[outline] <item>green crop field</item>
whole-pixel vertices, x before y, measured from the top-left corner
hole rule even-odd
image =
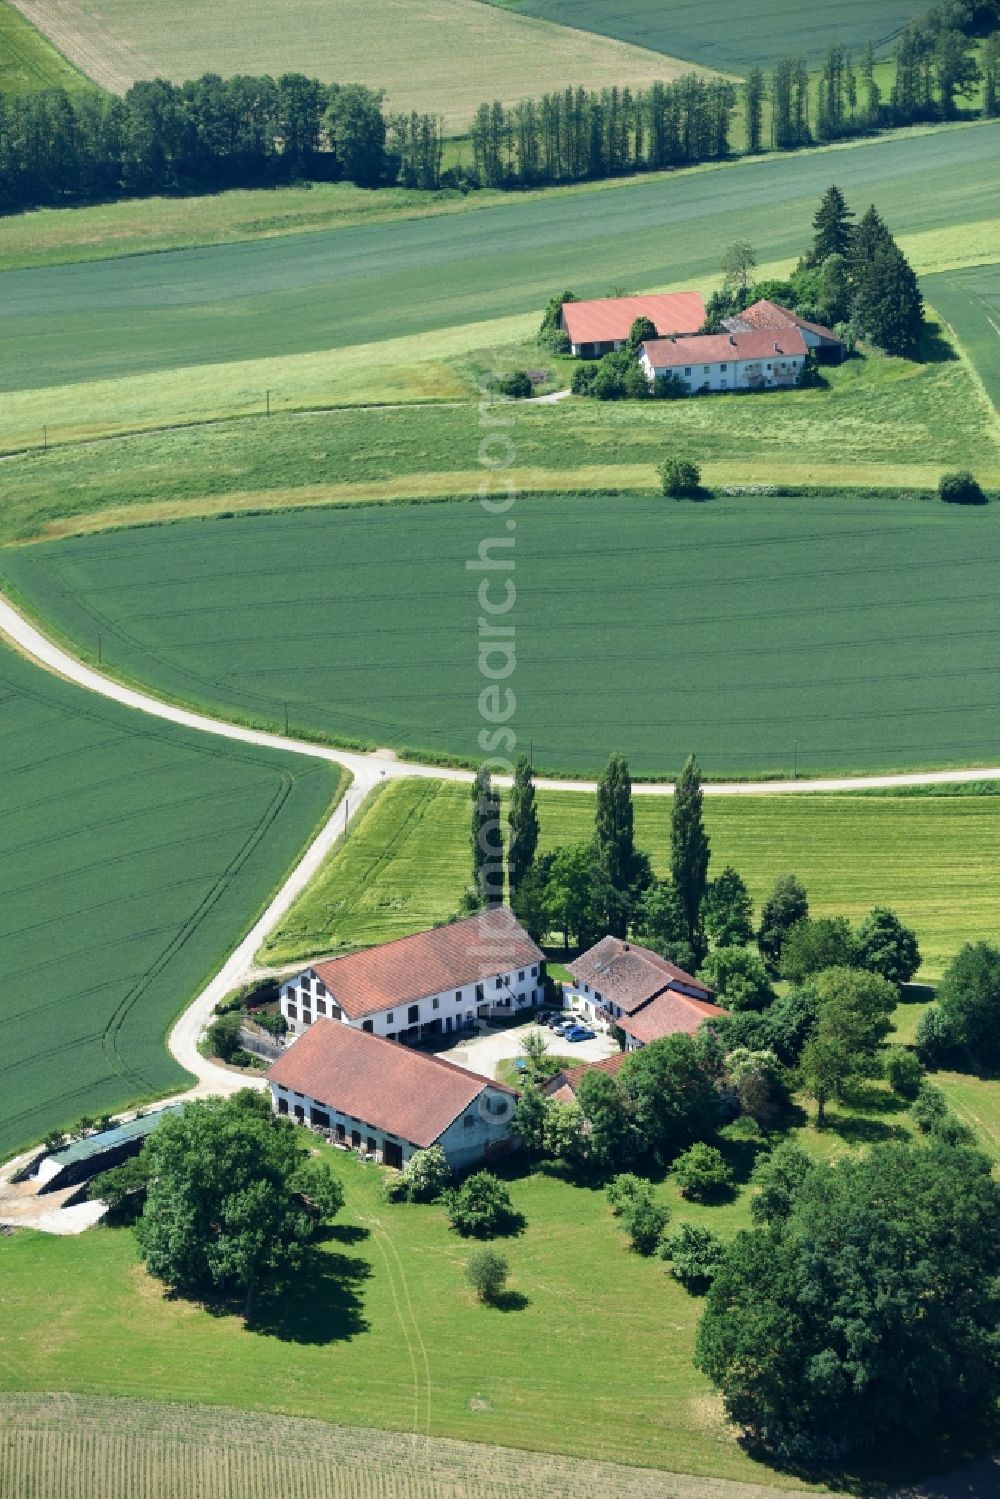
[[[926,298],[953,329],[964,351],[974,365],[995,407],[1000,408],[1000,263],[925,277],[922,286]]]
[[[385,91],[391,111],[418,109],[442,116],[452,130],[467,124],[480,102],[498,97],[510,102],[573,82],[595,87],[612,84],[639,84],[672,77],[691,68],[655,52],[481,5],[474,0],[434,0],[434,4],[392,0],[339,0],[335,11],[312,0],[285,0],[281,7],[257,5],[250,14],[237,0],[218,0],[194,13],[186,0],[160,0],[155,6],[136,0],[21,0],[22,8],[69,56],[94,74],[106,85],[122,93],[136,78],[163,76],[178,82],[211,71],[224,75],[299,72],[328,81],[365,84]]]
[[[186,1076],[164,1049],[167,1026],[244,934],[293,861],[331,800],[337,782],[334,768],[181,730],[95,698],[5,650],[0,653],[0,774],[5,790],[0,856],[0,963],[5,977],[0,1013],[0,1158],[60,1125],[185,1085]]]
[[[739,497],[692,505],[636,495],[523,496],[516,510],[516,731],[541,767],[593,773],[613,748],[627,751],[636,775],[670,775],[694,749],[711,776],[791,773],[797,744],[799,773],[977,763],[995,758],[998,608],[993,576],[1000,553],[1000,506],[970,509],[890,496]],[[104,667],[181,701],[253,723],[280,725],[325,738],[480,759],[479,585],[482,574],[464,565],[498,529],[478,504],[470,501],[406,506],[339,507],[140,528],[4,550],[0,573],[40,616],[92,660],[101,635]]]
[[[709,796],[704,804],[714,872],[731,863],[745,878],[758,908],[778,875],[793,871],[805,882],[814,914],[845,914],[855,921],[875,904],[887,904],[918,932],[923,960],[922,979],[936,979],[962,943],[992,937],[1000,926],[1000,895],[994,873],[1000,865],[1000,795],[815,795],[788,797]],[[261,961],[279,963],[300,960],[340,948],[377,943],[422,930],[455,914],[468,878],[469,790],[461,784],[404,780],[383,787],[352,831],[262,950]],[[539,791],[542,849],[586,838],[593,829],[594,799],[589,793]],[[636,795],[636,836],[661,876],[668,870],[670,798]]]
[[[0,0],[0,99],[38,92],[46,89],[59,88],[75,92],[92,86],[7,0]]]
[[[745,163],[682,176],[511,201],[475,212],[90,263],[9,272],[0,279],[0,313],[5,329],[0,388],[8,393],[0,423],[0,446],[44,421],[53,432],[79,424],[98,431],[120,426],[138,398],[145,407],[143,426],[175,419],[181,391],[170,389],[171,372],[183,370],[179,385],[190,384],[194,367],[209,366],[216,410],[227,410],[242,372],[218,366],[253,361],[257,410],[269,383],[279,403],[287,399],[277,368],[267,373],[267,360],[321,352],[327,379],[336,381],[337,349],[383,342],[393,363],[401,351],[391,341],[452,329],[461,348],[476,349],[485,341],[475,325],[514,314],[530,314],[529,326],[552,291],[571,284],[582,294],[716,278],[719,259],[738,222],[741,234],[755,243],[761,263],[796,257],[804,247],[821,187],[834,176],[860,209],[874,198],[895,233],[948,238],[948,256],[935,265],[918,260],[922,272],[964,262],[968,234],[999,215],[1000,187],[989,188],[998,134],[987,125],[908,134],[828,152]],[[142,382],[134,394],[114,380],[156,371],[158,381]],[[91,395],[63,388],[94,383]]]
[[[859,53],[866,42],[884,44],[915,15],[911,0],[826,0],[822,5],[789,6],[788,0],[762,0],[748,17],[745,0],[714,0],[710,6],[693,0],[503,0],[517,13],[534,15],[569,26],[578,27],[741,75],[756,65],[766,67],[781,55],[804,55],[817,64],[831,40]]]
[[[201,1499],[239,1495],[239,1499],[300,1499],[497,1499],[511,1499],[523,1490],[525,1469],[529,1469],[533,1499],[603,1499],[611,1492],[619,1499],[768,1499],[785,1489],[715,1480],[709,1489],[703,1479],[609,1463],[568,1458],[483,1443],[389,1432],[255,1412],[251,1415],[221,1406],[170,1405],[148,1400],[60,1395],[12,1395],[0,1398],[0,1491],[25,1499],[162,1499]],[[148,1488],[138,1475],[157,1475]]]

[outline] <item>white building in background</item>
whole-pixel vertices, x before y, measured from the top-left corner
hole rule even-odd
[[[541,1004],[544,988],[544,955],[506,907],[496,907],[463,920],[376,947],[313,963],[281,984],[280,1007],[293,1037],[301,1034],[320,1019],[330,1019],[385,1038],[409,1042],[452,1034],[488,1017],[507,1016]]]
[[[682,381],[690,394],[785,387],[794,386],[799,379],[808,351],[801,331],[796,326],[774,330],[711,334],[673,339],[648,340],[643,344],[640,363],[650,382],[657,376],[674,376]]]

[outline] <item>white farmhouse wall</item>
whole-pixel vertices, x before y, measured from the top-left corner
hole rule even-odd
[[[348,1017],[311,968],[284,981],[281,988],[280,1007],[292,1035],[301,1034],[316,1019],[326,1016],[391,1039],[399,1039],[401,1033],[438,1023],[436,1029],[442,1035],[452,1034],[493,1013],[509,1014],[541,1004],[544,995],[541,965],[537,964],[502,974],[494,973],[459,988],[407,1000],[393,1007],[355,1020]]]
[[[510,1094],[486,1084],[477,1098],[442,1132],[437,1141],[454,1171],[459,1171],[484,1159],[512,1138],[511,1130],[515,1100]],[[378,1161],[383,1161],[387,1143],[399,1149],[403,1166],[420,1147],[414,1143],[340,1111],[333,1104],[316,1100],[278,1084],[270,1083],[273,1111],[304,1124],[315,1124],[332,1130],[337,1138],[354,1148],[372,1152]]]
[[[715,393],[739,389],[787,387],[794,384],[803,366],[805,356],[792,354],[775,354],[763,360],[729,360],[683,366],[653,366],[644,350],[640,360],[648,380],[660,375],[674,375],[683,380],[689,392],[695,394],[705,390]]]

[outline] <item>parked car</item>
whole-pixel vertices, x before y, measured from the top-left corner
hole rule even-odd
[[[585,1040],[594,1039],[595,1033],[591,1030],[583,1026],[577,1025],[565,1028],[562,1033],[563,1038],[571,1042],[581,1042]]]

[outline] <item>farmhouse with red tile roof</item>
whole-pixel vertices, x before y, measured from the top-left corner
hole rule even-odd
[[[544,1094],[558,1102],[576,1102],[576,1089],[583,1077],[593,1071],[605,1072],[612,1076],[616,1075],[628,1053],[620,1052],[598,1061],[585,1062],[573,1067],[562,1069],[546,1082],[542,1090]]]
[[[694,291],[668,294],[631,296],[562,303],[561,326],[569,337],[572,353],[577,357],[596,358],[622,347],[626,342],[633,323],[640,317],[648,318],[661,336],[695,334],[705,321],[705,308],[701,294]]]
[[[635,1050],[653,1040],[681,1032],[692,1035],[707,1018],[724,1013],[714,1002],[714,990],[651,950],[608,935],[567,966],[574,981],[574,995],[596,1023],[607,1029],[617,1026],[625,1034],[627,1050]]]
[[[513,1142],[511,1130],[516,1095],[514,1090],[434,1056],[329,1019],[320,1019],[275,1062],[266,1075],[275,1112],[329,1131],[334,1140],[369,1153],[390,1166],[402,1168],[416,1150],[439,1144],[455,1171],[508,1150]]]
[[[302,1034],[319,1018],[332,1018],[346,1025],[395,1040],[412,1041],[451,1034],[491,1015],[508,1016],[541,1003],[544,985],[544,956],[507,907],[497,907],[437,928],[329,960],[315,961],[281,984],[280,1007],[292,1035]]]
[[[795,328],[800,332],[807,347],[815,351],[819,360],[825,363],[840,363],[846,354],[843,340],[830,328],[801,318],[794,312],[766,299],[760,299],[738,315],[723,320],[724,328],[733,333],[760,331],[771,332]]]
[[[796,326],[783,329],[702,335],[672,339],[649,340],[643,343],[640,363],[649,380],[668,375],[679,378],[691,393],[787,387],[795,384],[802,370],[808,350],[802,333]]]

